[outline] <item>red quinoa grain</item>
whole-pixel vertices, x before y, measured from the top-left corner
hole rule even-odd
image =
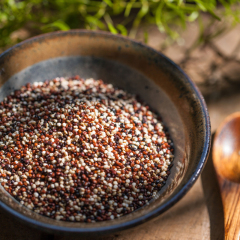
[[[69,79],[59,78],[48,81],[28,84],[17,90],[0,103],[0,183],[18,201],[35,212],[54,219],[68,221],[93,222],[113,219],[129,213],[141,207],[153,198],[165,183],[174,157],[172,143],[159,118],[145,105],[138,102],[134,96],[101,81],[90,79],[84,80],[77,76]]]

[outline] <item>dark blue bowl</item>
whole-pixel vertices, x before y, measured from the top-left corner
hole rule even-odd
[[[171,173],[165,185],[155,198],[149,204],[130,214],[111,221],[92,223],[76,223],[57,221],[40,215],[22,206],[7,193],[4,189],[0,186],[0,206],[14,216],[30,225],[49,232],[60,233],[75,233],[85,235],[93,235],[104,234],[122,230],[138,225],[161,214],[181,199],[191,187],[199,176],[204,166],[209,152],[211,131],[207,107],[201,94],[195,85],[181,69],[164,55],[145,45],[123,37],[102,32],[74,30],[65,32],[56,32],[39,36],[25,41],[0,54],[0,82],[2,86],[0,90],[0,101],[13,90],[28,82],[37,81],[42,81],[60,76],[72,76],[77,74],[84,78],[92,77],[96,79],[102,79],[128,91],[137,94],[162,116],[163,121],[168,128],[175,147],[175,158]]]

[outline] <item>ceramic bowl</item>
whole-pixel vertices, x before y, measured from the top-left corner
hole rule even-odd
[[[140,224],[163,213],[181,199],[192,186],[201,172],[206,161],[210,145],[210,123],[207,108],[203,98],[196,86],[182,70],[173,62],[162,54],[143,44],[123,37],[102,32],[74,30],[70,31],[50,33],[29,39],[11,48],[0,55],[0,101],[12,91],[28,82],[42,81],[60,76],[70,76],[79,75],[83,78],[101,79],[116,86],[138,95],[156,111],[161,115],[174,143],[175,153],[174,163],[165,185],[157,195],[149,204],[132,213],[114,220],[94,223],[64,222],[51,219],[40,215],[24,207],[7,193],[1,186],[0,191],[0,206],[14,216],[28,224],[49,232],[60,233],[75,233],[83,235],[98,235],[123,230]]]

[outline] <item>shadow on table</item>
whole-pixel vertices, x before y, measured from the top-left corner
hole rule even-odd
[[[213,240],[223,240],[224,238],[224,218],[223,207],[221,198],[220,191],[217,180],[217,177],[214,168],[212,158],[212,147],[210,152],[208,160],[204,169],[201,175],[201,178],[204,194],[205,199],[208,211],[210,220],[210,239]],[[213,134],[212,139],[215,138]]]

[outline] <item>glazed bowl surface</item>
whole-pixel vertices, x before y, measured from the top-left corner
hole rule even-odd
[[[33,226],[46,231],[56,233],[72,233],[86,235],[95,235],[109,233],[133,227],[159,215],[171,207],[182,198],[195,182],[202,170],[206,161],[210,145],[210,122],[205,102],[201,94],[194,84],[178,66],[162,54],[145,45],[123,37],[106,33],[80,30],[74,30],[63,32],[56,32],[39,36],[25,41],[11,48],[0,55],[0,101],[14,90],[29,82],[42,81],[49,79],[79,75],[83,78],[89,78],[100,79],[137,95],[161,115],[164,123],[167,127],[174,144],[175,156],[170,174],[165,185],[157,195],[149,204],[134,212],[114,220],[94,223],[66,222],[54,220],[40,215],[24,207],[6,192],[1,185],[0,190],[0,206],[17,218]]]

